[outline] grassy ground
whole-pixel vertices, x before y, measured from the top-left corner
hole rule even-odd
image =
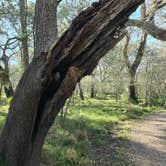
[[[124,166],[130,164],[126,160],[125,152],[127,147],[128,131],[135,121],[135,120],[145,116],[156,112],[161,109],[154,107],[142,107],[122,102],[118,102],[111,100],[107,100],[87,99],[87,100],[78,102],[72,106],[71,104],[62,128],[61,124],[61,116],[60,113],[49,133],[45,141],[44,148],[43,146],[42,161],[43,165],[52,166],[89,166],[93,165],[106,166]],[[7,113],[8,105],[9,101],[2,101],[0,109],[0,130],[2,130]]]

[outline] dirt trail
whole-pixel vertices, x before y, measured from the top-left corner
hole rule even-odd
[[[146,118],[138,124],[132,129],[131,130],[131,134],[130,141],[131,139],[130,146],[130,152],[128,157],[134,161],[135,165],[138,166],[166,166],[166,112],[162,113],[160,113]]]

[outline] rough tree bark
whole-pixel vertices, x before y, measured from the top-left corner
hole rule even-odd
[[[35,57],[40,55],[41,53],[46,52],[47,52],[49,48],[53,45],[54,42],[56,42],[58,32],[57,25],[57,6],[60,1],[56,0],[37,0],[36,3],[35,11],[34,28],[34,39],[35,53]]]
[[[22,50],[22,64],[24,68],[24,70],[26,69],[29,64],[29,58],[28,43],[28,39],[27,24],[27,0],[19,0],[20,14],[21,30],[21,34]]]
[[[41,56],[36,56],[31,63],[23,75],[18,85],[9,109],[9,112],[6,123],[1,136],[1,155],[5,161],[7,166],[33,166],[40,165],[40,156],[44,140],[50,127],[53,123],[56,116],[66,101],[72,94],[76,85],[84,75],[91,74],[101,58],[103,56],[119,42],[124,36],[120,31],[128,19],[129,15],[144,1],[142,0],[106,0],[96,6],[93,6],[80,13],[74,20],[69,28],[52,48],[46,53],[42,53]]]

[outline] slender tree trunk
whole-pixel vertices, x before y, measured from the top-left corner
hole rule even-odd
[[[95,98],[96,96],[95,82],[94,78],[95,80],[95,75],[93,73],[91,77],[90,91],[90,98]]]
[[[5,85],[4,86],[4,90],[7,98],[12,97],[13,97],[14,93],[14,91],[12,85],[12,84],[9,78],[8,79]]]
[[[11,81],[10,82],[9,74],[9,70],[8,63],[6,63],[6,65],[4,61],[5,66],[5,69],[2,69],[0,66],[0,72],[1,86],[1,90],[3,85],[7,99],[9,97],[13,97],[14,93],[14,92]]]
[[[94,84],[91,84],[91,92],[90,90],[91,94],[90,92],[90,98],[95,98],[96,96]]]
[[[146,86],[145,99],[145,106],[150,105],[149,92],[150,94],[149,90],[150,92],[149,88],[150,84],[149,86],[149,71],[148,71],[150,64],[149,66],[148,58],[146,64],[147,62],[146,66],[145,70],[146,68],[145,72],[146,70]]]
[[[129,91],[129,100],[133,103],[138,103],[138,99],[136,93],[135,77],[135,73],[131,73],[133,74],[130,73],[130,77]]]
[[[84,100],[84,95],[81,82],[78,83],[79,91],[80,99],[83,100]]]
[[[35,57],[24,73],[18,85],[9,109],[9,112],[4,129],[3,129],[0,141],[0,152],[7,166],[40,166],[40,156],[43,143],[49,129],[53,123],[55,118],[60,110],[64,105],[66,100],[72,95],[76,85],[80,80],[83,77],[91,74],[101,58],[111,49],[124,37],[119,30],[123,28],[129,16],[143,1],[141,0],[118,0],[114,1],[106,0],[97,7],[92,6],[83,12],[80,13],[78,17],[74,20],[69,28],[53,47],[47,52]]]
[[[2,84],[0,82],[0,100],[1,102],[2,94]]]
[[[22,62],[24,69],[25,70],[29,64],[29,58],[28,43],[28,39],[27,24],[27,0],[19,0],[20,14],[21,30],[21,34],[22,50]]]

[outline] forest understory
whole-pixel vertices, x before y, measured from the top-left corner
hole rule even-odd
[[[98,166],[134,166],[138,161],[136,153],[130,150],[130,131],[132,127],[136,124],[141,122],[143,118],[155,113],[161,112],[162,108],[158,107],[142,107],[137,105],[131,104],[124,102],[118,102],[114,100],[108,99],[87,99],[81,102],[78,97],[75,102],[71,101],[69,106],[64,110],[66,113],[65,117],[60,113],[57,119],[52,127],[49,132],[44,145],[42,155],[42,165],[45,166]],[[0,114],[0,129],[2,130],[7,114],[9,100],[4,99],[1,101]]]

